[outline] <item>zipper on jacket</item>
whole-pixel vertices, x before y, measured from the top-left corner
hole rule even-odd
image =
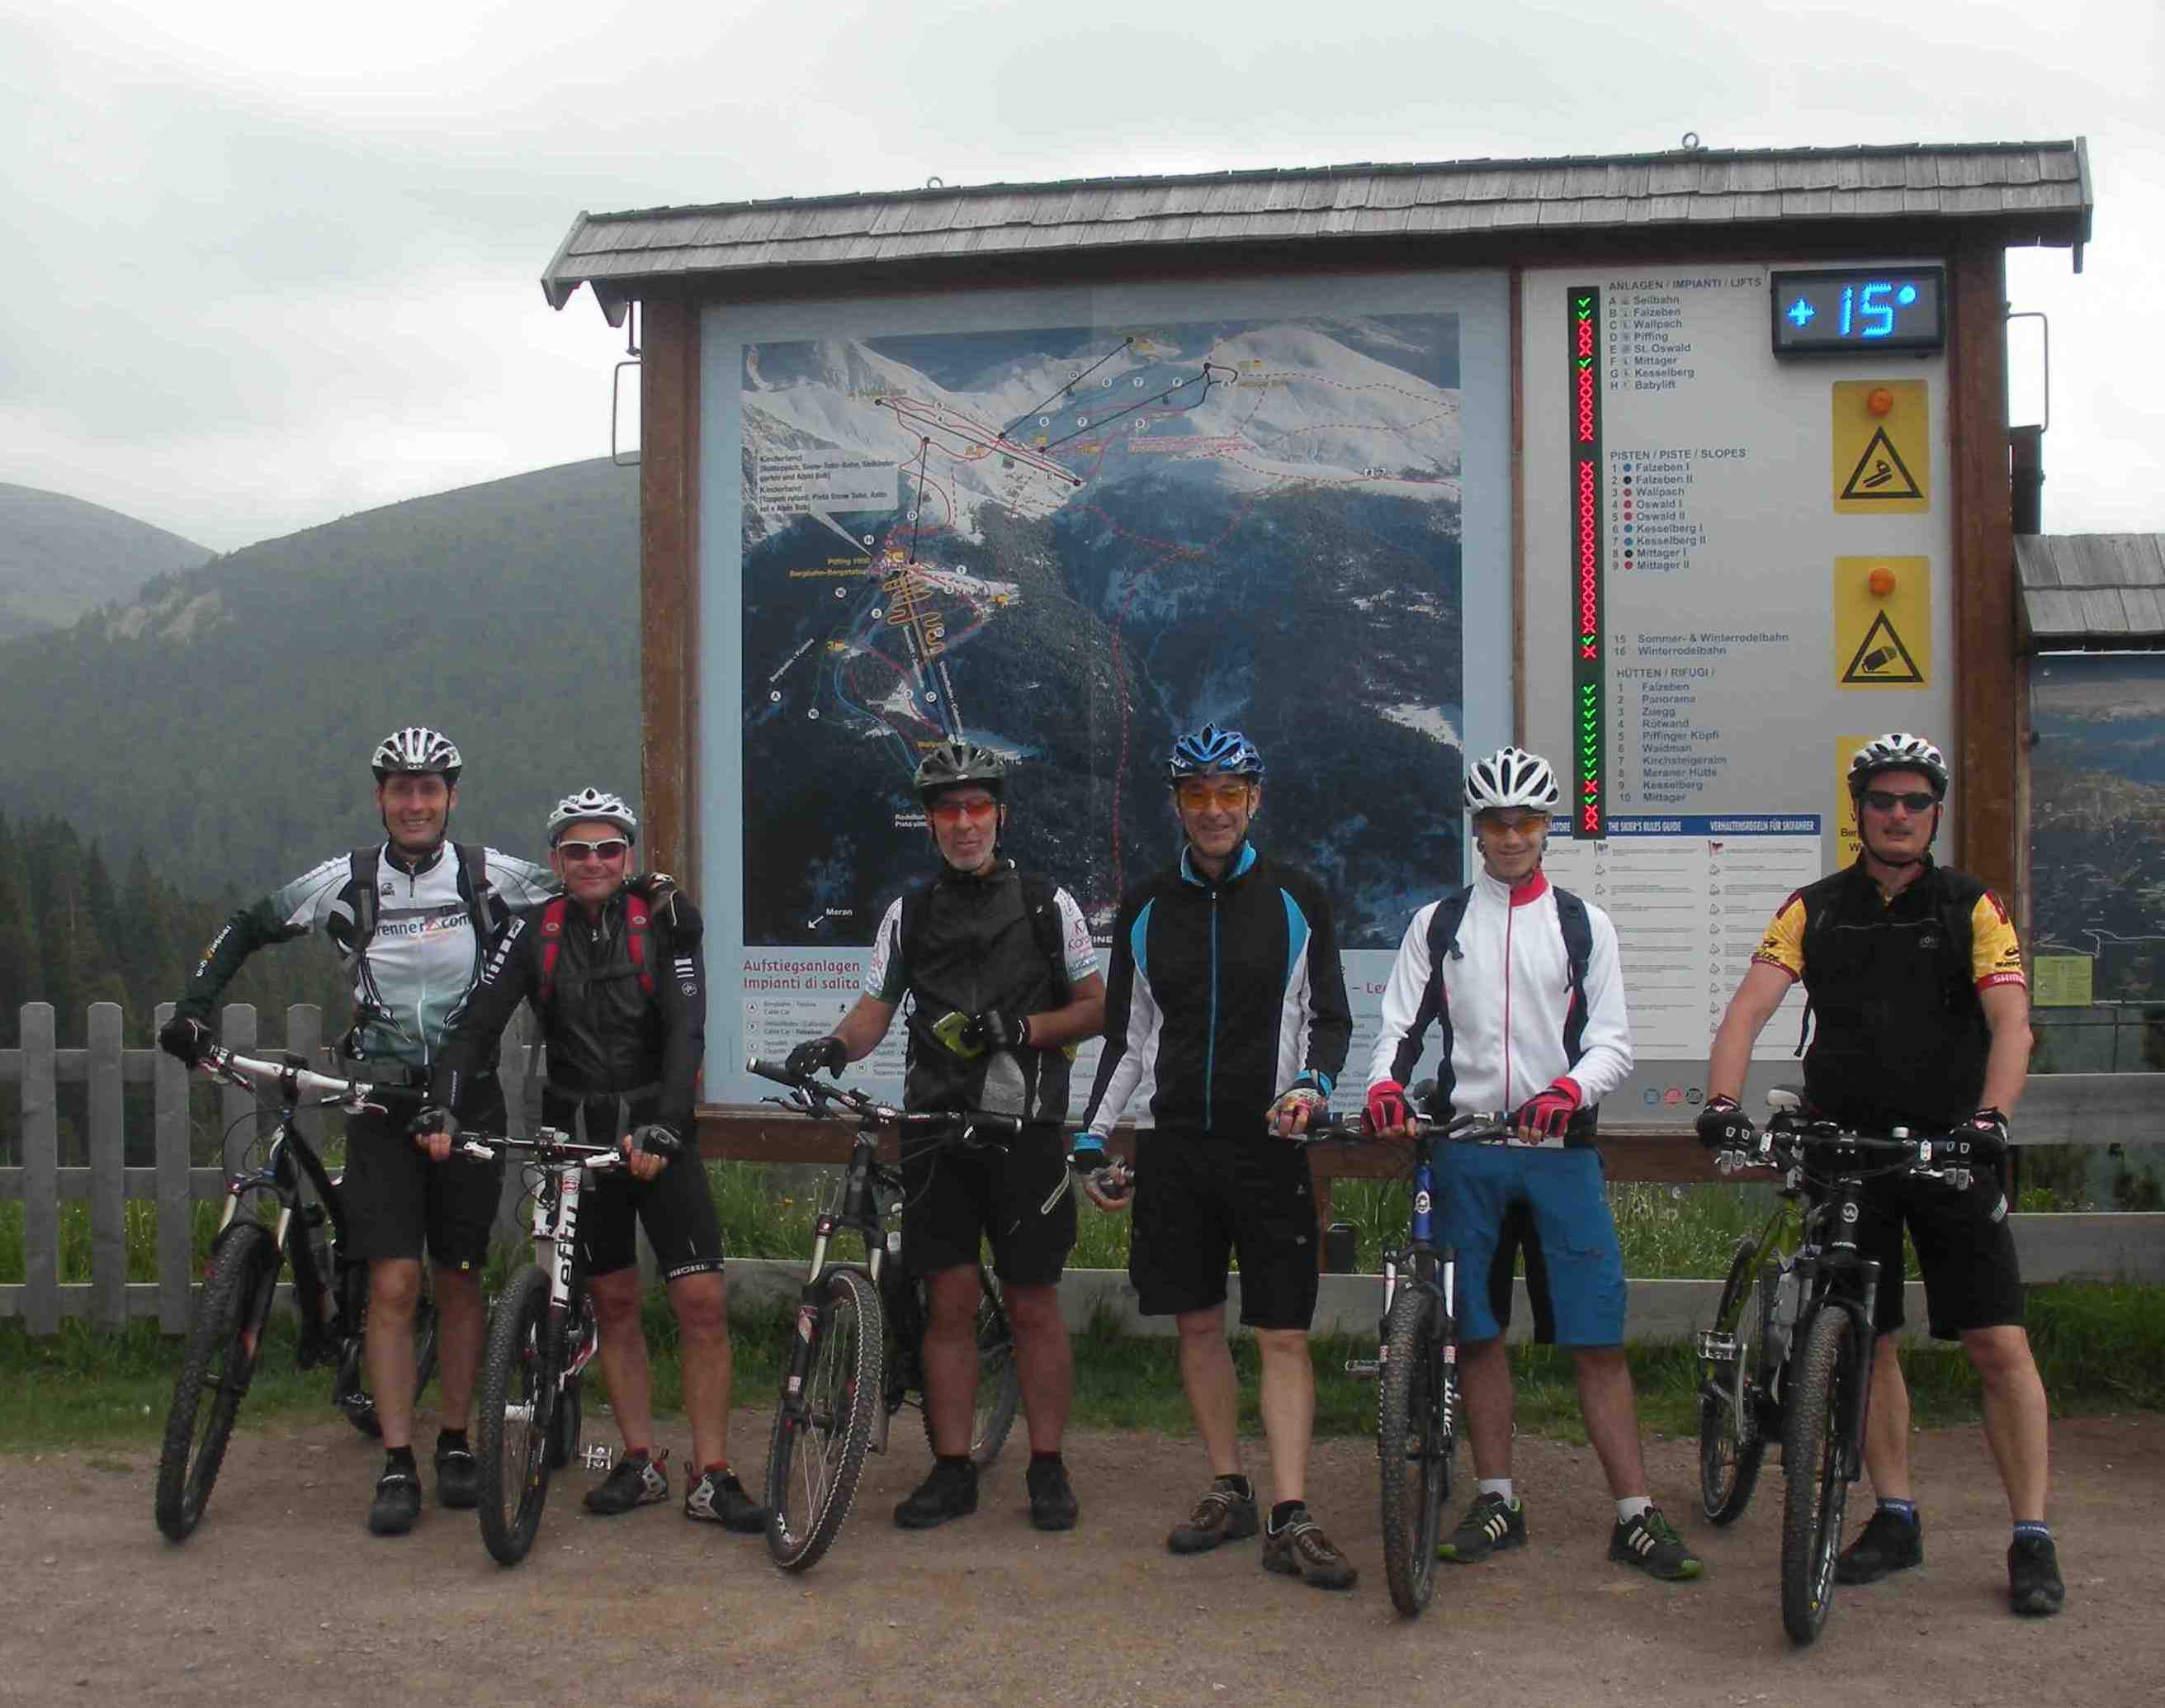
[[[1516,910],[1506,886],[1506,948],[1505,959],[1503,1046],[1504,1073],[1502,1088],[1504,1108],[1511,1108],[1511,999],[1514,917]]]
[[[1214,1130],[1214,1050],[1218,1004],[1219,969],[1219,889],[1214,885],[1210,891],[1211,905],[1209,1029],[1206,1043],[1205,1086],[1205,1131]]]

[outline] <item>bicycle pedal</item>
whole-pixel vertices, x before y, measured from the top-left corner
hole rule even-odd
[[[1734,1336],[1711,1331],[1705,1331],[1699,1333],[1698,1350],[1700,1357],[1715,1362],[1733,1361],[1737,1355],[1737,1346]]]
[[[617,1456],[617,1449],[606,1443],[593,1443],[583,1447],[580,1453],[580,1463],[584,1469],[606,1473],[614,1468]]]
[[[1381,1361],[1375,1359],[1349,1359],[1345,1362],[1343,1371],[1347,1377],[1357,1380],[1372,1380],[1379,1377],[1383,1368]]]

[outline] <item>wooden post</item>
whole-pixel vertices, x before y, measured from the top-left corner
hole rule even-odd
[[[54,1008],[48,1003],[31,1003],[20,1010],[23,1157],[26,1265],[25,1326],[31,1335],[51,1336],[59,1331],[61,1314],[58,1268],[58,1147],[55,1074],[56,1033]]]
[[[681,876],[689,893],[698,894],[700,857],[698,794],[699,672],[698,551],[700,309],[692,300],[666,297],[642,301],[640,518],[643,707],[642,777],[646,864]],[[738,526],[733,515],[723,525]]]
[[[158,1264],[158,1319],[162,1333],[177,1336],[186,1332],[190,1324],[190,1291],[192,1282],[192,1215],[188,1108],[190,1072],[182,1062],[161,1051],[155,1051],[153,1068]],[[159,1004],[154,1017],[160,1028],[172,1017],[174,1004]]]
[[[116,1003],[92,1004],[88,1012],[87,1161],[89,1168],[92,1254],[92,1315],[98,1327],[116,1331],[126,1323],[128,1273],[126,1231],[125,1161],[122,1078],[123,1010]]]
[[[322,1071],[319,1056],[322,1031],[322,1010],[315,1004],[298,1004],[288,1006],[286,1015],[285,1052],[300,1057],[316,1071]],[[304,1137],[319,1153],[324,1142],[324,1120],[321,1110],[309,1109],[297,1112],[296,1125]]]
[[[216,1160],[220,1168],[229,1170],[227,1147],[234,1142],[244,1144],[255,1135],[242,1131],[261,1106],[255,1091],[245,1084],[227,1086],[221,1090],[219,1131],[221,1150]],[[220,1042],[236,1053],[254,1056],[257,1051],[257,1015],[252,1004],[232,1004],[225,1006],[220,1018]]]

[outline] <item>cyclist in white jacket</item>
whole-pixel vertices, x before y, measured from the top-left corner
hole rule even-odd
[[[1438,1546],[1440,1558],[1467,1564],[1526,1541],[1526,1517],[1510,1478],[1514,1385],[1488,1280],[1508,1218],[1530,1219],[1529,1289],[1546,1291],[1535,1314],[1572,1353],[1582,1415],[1616,1501],[1609,1558],[1671,1580],[1698,1578],[1702,1565],[1648,1496],[1631,1381],[1623,1348],[1626,1293],[1622,1258],[1594,1140],[1598,1102],[1628,1075],[1633,1058],[1615,929],[1604,911],[1549,884],[1541,865],[1560,790],[1551,768],[1538,756],[1508,746],[1468,768],[1465,790],[1482,863],[1472,883],[1420,909],[1407,930],[1388,986],[1368,1077],[1367,1120],[1372,1131],[1409,1138],[1414,1130],[1404,1088],[1434,1023],[1442,1033],[1433,1115],[1509,1110],[1516,1127],[1510,1141],[1451,1147],[1440,1161],[1439,1240],[1457,1251],[1460,1375],[1479,1490],[1458,1527]]]

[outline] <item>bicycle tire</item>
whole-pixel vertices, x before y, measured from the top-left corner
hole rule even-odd
[[[1753,1363],[1761,1342],[1762,1315],[1757,1291],[1763,1250],[1755,1240],[1740,1241],[1720,1295],[1714,1325],[1715,1331],[1731,1336],[1737,1351],[1726,1369],[1702,1359],[1699,1440],[1701,1509],[1712,1524],[1726,1526],[1742,1516],[1753,1494],[1767,1446],[1750,1394]]]
[[[528,1266],[513,1276],[491,1320],[477,1385],[476,1452],[479,1485],[478,1513],[482,1536],[489,1553],[505,1568],[518,1564],[532,1547],[545,1510],[551,1468],[550,1442],[557,1407],[561,1356],[550,1322],[550,1278],[540,1267]]]
[[[791,1326],[795,1342],[784,1353],[784,1389],[771,1432],[765,1499],[770,1514],[766,1534],[770,1556],[783,1569],[800,1573],[816,1564],[840,1533],[854,1500],[877,1414],[883,1405],[884,1320],[882,1303],[870,1279],[855,1268],[837,1268],[824,1278],[824,1298],[816,1310],[801,1307]]]
[[[1789,1386],[1783,1459],[1787,1483],[1781,1559],[1782,1610],[1784,1627],[1797,1645],[1809,1644],[1819,1636],[1831,1610],[1835,1567],[1847,1493],[1846,1455],[1842,1428],[1844,1374],[1852,1323],[1846,1311],[1832,1305],[1820,1310],[1811,1322]]]
[[[268,1231],[252,1220],[234,1223],[220,1241],[191,1330],[163,1437],[155,1504],[157,1527],[175,1543],[186,1539],[198,1525],[219,1472],[240,1402],[250,1386],[282,1257]]]
[[[978,1374],[969,1455],[980,1471],[991,1468],[998,1459],[1017,1417],[1020,1403],[1020,1377],[1015,1360],[1014,1330],[1005,1310],[1001,1285],[990,1271],[979,1265],[982,1298],[976,1321]],[[928,1404],[920,1413],[928,1447],[933,1447],[931,1412]]]
[[[1449,1496],[1455,1434],[1442,1351],[1452,1328],[1436,1296],[1410,1284],[1395,1296],[1385,1322],[1385,1361],[1378,1390],[1377,1433],[1383,1536],[1387,1581],[1393,1602],[1403,1616],[1412,1617],[1425,1610],[1433,1595],[1442,1515]]]

